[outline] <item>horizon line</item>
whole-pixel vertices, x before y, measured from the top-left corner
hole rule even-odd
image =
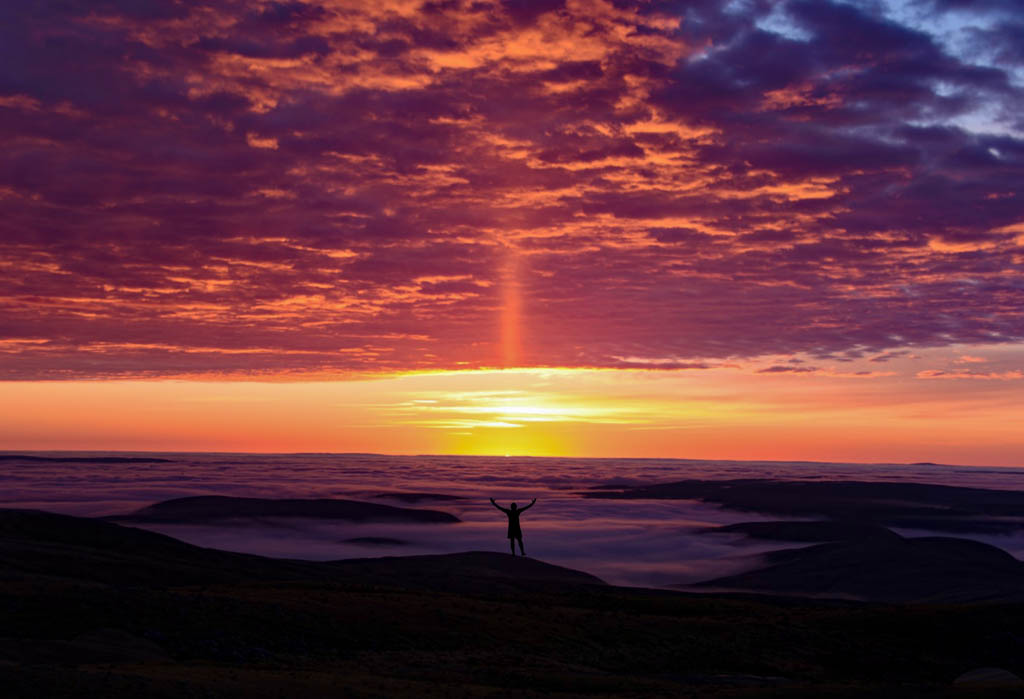
[[[100,449],[0,449],[0,455],[11,456],[41,454],[159,454],[204,455],[293,456],[378,456],[383,457],[508,458],[523,458],[539,460],[571,459],[584,460],[672,461],[695,462],[818,464],[833,464],[871,466],[923,466],[953,468],[975,468],[1024,469],[1024,465],[962,464],[951,464],[926,461],[912,462],[882,461],[863,462],[851,461],[825,461],[801,459],[743,459],[717,458],[703,459],[679,457],[593,456],[565,456],[514,454],[484,454],[349,452],[300,451],[295,452],[152,450]]]

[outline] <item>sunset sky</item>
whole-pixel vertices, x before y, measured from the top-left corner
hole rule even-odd
[[[712,1],[344,0],[293,2],[158,0],[66,0],[0,4],[0,449],[331,451],[935,462],[1024,466],[1024,6],[1017,0]]]

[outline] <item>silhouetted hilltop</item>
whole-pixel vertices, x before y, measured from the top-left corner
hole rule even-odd
[[[1021,604],[910,606],[741,594],[686,593],[599,585],[591,576],[502,552],[330,562],[282,561],[202,549],[160,535],[100,521],[22,510],[0,510],[0,685],[4,699],[136,699],[299,697],[547,696],[570,697],[859,697],[1014,696],[979,692],[963,684],[972,678],[998,679],[996,667],[1019,676],[1024,674],[1020,645]]]
[[[480,591],[491,590],[505,582],[517,588],[524,582],[566,585],[606,585],[603,580],[587,573],[542,562],[531,558],[491,552],[471,551],[462,553],[344,560],[330,564],[346,578],[380,585],[394,585],[396,581],[415,580],[415,587],[427,587],[443,590]]]
[[[162,534],[94,519],[75,517],[34,510],[0,509],[0,577],[32,578],[41,576],[85,580],[120,585],[182,585],[269,579],[321,578],[325,575],[308,562],[280,560],[197,547]]]
[[[891,532],[887,537],[872,533],[848,540],[802,548],[781,550],[764,555],[766,566],[756,570],[698,583],[695,587],[752,591],[774,594],[795,594],[849,596],[872,601],[897,602],[933,602],[1024,601],[1024,564],[1000,548],[971,540],[941,537],[903,538]]]
[[[729,509],[795,517],[825,517],[836,520],[957,533],[1007,533],[1024,528],[1024,491],[982,489],[915,483],[885,483],[849,481],[779,481],[768,479],[741,479],[737,480],[689,480],[672,483],[633,487],[605,486],[586,492],[585,497],[619,499],[690,499],[721,504]]]
[[[119,585],[166,586],[277,580],[318,580],[387,586],[467,591],[491,589],[507,584],[516,587],[531,583],[584,584],[605,584],[595,576],[528,558],[493,552],[471,552],[445,555],[373,558],[320,562],[270,558],[197,547],[160,534],[103,521],[31,510],[0,509],[0,579],[27,579],[47,577],[83,580]]]
[[[456,516],[436,510],[414,509],[351,500],[333,499],[272,499],[219,496],[194,496],[163,501],[129,514],[106,517],[111,521],[147,523],[198,523],[221,519],[253,517],[294,517],[366,522],[455,523],[461,521]]]

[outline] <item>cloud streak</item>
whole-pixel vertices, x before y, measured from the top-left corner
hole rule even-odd
[[[821,362],[894,355],[908,348],[1024,340],[1022,56],[1012,40],[1024,17],[1017,7],[935,2],[930,15],[956,17],[963,29],[952,38],[886,5],[819,2],[751,3],[740,13],[730,3],[604,2],[134,2],[84,1],[0,9],[0,214],[0,379],[202,376],[280,377],[505,366],[700,368],[735,359],[799,354]],[[808,373],[810,368],[779,365],[765,371]]]

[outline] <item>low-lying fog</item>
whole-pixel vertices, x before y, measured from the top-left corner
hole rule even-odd
[[[752,565],[752,555],[782,547],[786,544],[754,543],[732,534],[700,535],[702,529],[736,522],[766,519],[691,501],[656,502],[585,500],[574,496],[543,494],[535,506],[521,516],[526,554],[545,561],[590,572],[616,585],[657,586],[693,582],[737,571]],[[454,524],[351,523],[306,519],[230,520],[211,525],[149,524],[145,527],[198,545],[270,556],[327,560],[341,558],[447,553],[470,550],[509,551],[505,515],[484,502],[434,503],[425,500],[416,507],[448,511],[464,521]],[[346,542],[355,538],[381,538],[399,541],[403,544],[384,545]],[[508,498],[498,501],[507,508]]]
[[[538,505],[521,516],[527,554],[541,560],[590,572],[616,585],[658,586],[695,582],[757,566],[757,554],[801,544],[750,540],[739,535],[700,533],[712,526],[782,518],[734,511],[690,500],[605,500],[580,498],[579,492],[602,483],[668,482],[688,478],[782,478],[786,479],[908,481],[1013,489],[1024,488],[1024,472],[1018,469],[982,469],[966,467],[662,460],[544,459],[477,457],[391,457],[368,455],[277,455],[155,454],[171,461],[151,464],[60,464],[6,462],[0,481],[6,493],[0,507],[29,507],[84,516],[124,514],[158,501],[193,495],[225,495],[273,498],[341,498],[449,512],[464,520],[456,524],[363,524],[307,519],[248,519],[199,524],[148,524],[144,526],[197,545],[270,556],[326,560],[344,558],[445,553],[470,550],[508,551],[505,515],[489,505],[490,496],[506,507],[514,500],[522,506],[537,496]],[[974,535],[967,537],[986,542],[1024,558],[1024,532],[1008,536]],[[459,497],[407,502],[379,495],[393,492],[439,494]],[[937,532],[899,530],[906,536],[927,536]]]

